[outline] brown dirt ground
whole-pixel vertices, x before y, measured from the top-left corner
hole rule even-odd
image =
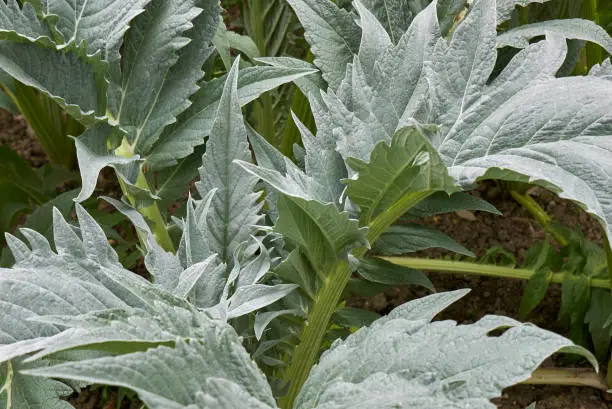
[[[526,211],[518,205],[495,184],[485,184],[473,194],[483,196],[503,212],[503,217],[476,212],[473,217],[451,214],[428,218],[423,222],[427,225],[437,227],[480,256],[489,247],[500,245],[521,260],[528,248],[536,241],[543,237],[544,233]],[[497,314],[517,317],[524,282],[482,277],[429,273],[438,291],[471,288],[472,292],[468,296],[445,311],[440,318],[456,320],[461,323],[472,322],[487,314]],[[534,401],[538,403],[537,409],[612,409],[611,405],[598,392],[585,388],[520,385],[506,390],[497,403],[499,409],[523,409]],[[7,144],[37,167],[47,162],[46,156],[23,119],[0,110],[0,144]],[[554,218],[570,226],[580,226],[589,239],[601,243],[603,235],[599,225],[573,204],[558,199],[552,194],[541,189],[535,189],[533,195]],[[424,291],[409,287],[399,287],[367,299],[352,299],[352,303],[375,311],[386,312],[408,300],[425,295]],[[532,315],[532,322],[542,327],[562,333],[563,329],[557,325],[556,318],[560,302],[560,288],[552,285],[545,300]],[[113,396],[116,390],[110,389],[111,399],[103,399],[99,392],[87,390],[70,398],[70,402],[78,409],[109,409],[115,407]],[[103,174],[100,180],[105,194],[110,194],[116,186],[113,175]],[[419,254],[425,257],[436,257],[446,254],[442,251],[433,250]],[[120,409],[137,409],[137,403],[125,400]]]
[[[0,109],[0,145],[7,145],[24,158],[34,167],[40,167],[48,161],[47,156],[38,142],[31,129],[26,122],[21,116],[14,116],[10,113],[4,110]]]

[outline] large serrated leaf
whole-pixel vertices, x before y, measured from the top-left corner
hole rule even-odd
[[[0,3],[0,38],[18,41],[22,39],[32,42],[40,41],[49,45],[52,44],[53,35],[48,25],[38,19],[35,8],[28,1],[21,8],[17,0],[7,0],[9,1]]]
[[[457,27],[449,40],[439,38],[433,57],[432,68],[434,72],[435,81],[432,88],[435,98],[436,107],[443,122],[455,122],[461,119],[463,112],[477,100],[483,89],[495,64],[496,53],[495,44],[496,37],[495,32],[496,22],[494,10],[495,6],[495,0],[481,0],[476,2],[468,15]],[[449,130],[442,128],[442,135]]]
[[[345,66],[352,61],[353,57],[358,51],[361,31],[348,12],[340,8],[329,0],[320,1],[314,0],[288,0],[306,31],[304,35],[311,45],[311,49],[315,57],[315,65],[321,69],[324,78],[333,89],[337,89],[345,73]]]
[[[474,324],[457,326],[454,321],[430,322],[431,318],[451,303],[464,295],[465,290],[451,293],[441,293],[403,304],[389,315],[376,321],[368,328],[362,328],[344,341],[338,342],[322,355],[319,364],[313,368],[296,401],[294,409],[315,408],[319,409],[392,408],[471,408],[494,409],[495,405],[489,400],[501,395],[503,388],[527,379],[540,363],[550,355],[572,344],[569,340],[531,325],[524,325],[509,318],[488,316]],[[500,336],[490,336],[490,332],[500,328],[508,329]]]
[[[259,212],[261,205],[256,202],[259,196],[254,190],[257,179],[236,164],[235,160],[250,161],[250,156],[246,129],[244,125],[237,88],[239,59],[237,59],[229,74],[219,105],[214,123],[200,170],[200,181],[195,185],[202,196],[216,188],[211,205],[211,213],[202,220],[207,226],[200,226],[202,231],[207,231],[209,244],[212,252],[217,253],[223,262],[231,264],[233,254],[239,244],[247,240],[261,219]]]
[[[134,308],[149,309],[157,300],[176,306],[180,300],[154,287],[143,279],[127,271],[119,264],[117,255],[110,246],[100,227],[81,207],[77,206],[81,234],[80,238],[57,211],[54,215],[54,241],[56,251],[52,251],[49,243],[43,236],[31,230],[21,230],[30,246],[12,236],[7,236],[7,241],[16,261],[12,269],[0,269],[0,312],[3,318],[0,322],[0,344],[6,344],[2,348],[11,348],[14,343],[22,341],[28,345],[36,338],[54,336],[60,332],[60,327],[48,322],[34,320],[50,314],[74,316],[100,310]],[[17,396],[29,405],[37,402],[42,392],[49,400],[45,405],[60,405],[49,393],[54,390],[58,391],[57,385],[51,381],[32,381],[30,377],[16,376],[11,384],[11,391],[22,391],[27,394]]]
[[[386,50],[392,46],[393,42],[381,24],[371,12],[358,0],[354,0],[353,5],[360,16],[360,26],[362,30],[362,36],[358,53],[361,65],[364,71],[368,77],[372,75],[376,61],[384,54]]]
[[[346,75],[337,93],[329,91],[323,95],[324,104],[319,110],[315,103],[313,109],[317,123],[319,134],[326,138],[333,137],[338,151],[345,159],[352,157],[365,161],[369,159],[371,152],[378,143],[384,140],[390,142],[396,130],[414,123],[413,117],[423,102],[426,85],[422,78],[424,65],[430,59],[435,44],[440,35],[435,6],[431,5],[416,17],[408,31],[403,35],[396,46],[388,48],[374,64],[374,70],[370,73],[364,72],[361,62],[361,55],[357,56],[346,69]]]
[[[606,188],[601,185],[602,176],[610,173],[612,167],[609,158],[611,123],[610,111],[604,108],[599,101],[612,99],[612,82],[593,78],[576,77],[568,78],[553,78],[564,60],[566,51],[565,40],[555,35],[548,35],[546,40],[529,46],[518,54],[491,84],[485,86],[497,58],[493,51],[496,34],[493,24],[484,24],[496,3],[491,0],[482,0],[475,3],[475,8],[456,30],[449,44],[442,47],[449,52],[434,59],[437,114],[443,130],[438,149],[453,176],[462,184],[472,183],[479,178],[518,180],[539,184],[559,193],[563,197],[576,201],[602,221],[608,232],[612,215],[605,199]],[[478,62],[464,74],[470,81],[461,80],[461,94],[454,97],[452,90],[458,87],[445,63],[453,53],[464,68],[479,54]],[[471,52],[467,52],[462,45],[450,52],[456,45],[472,40]],[[483,41],[474,42],[470,31],[478,31]],[[571,99],[561,99],[563,95],[572,95]]]
[[[191,409],[226,408],[237,407],[228,403],[238,401],[249,408],[266,409],[276,408],[275,402],[268,384],[264,376],[254,364],[241,344],[240,340],[231,327],[219,323],[217,327],[209,329],[200,340],[188,342],[178,341],[175,348],[161,347],[142,352],[119,356],[59,365],[26,371],[30,375],[54,377],[120,386],[134,390],[150,409],[177,409],[187,407]]]
[[[479,178],[488,178],[523,181],[538,184],[556,192],[562,197],[575,201],[602,221],[607,232],[611,233],[612,212],[607,199],[609,193],[603,180],[612,170],[611,152],[612,148],[612,115],[598,101],[612,98],[612,82],[574,77],[548,81],[521,92],[495,111],[472,132],[462,137],[462,147],[456,145],[457,140],[450,140],[441,147],[443,154],[452,153],[450,172],[460,183],[470,183]],[[572,100],[565,100],[564,104],[557,104],[562,95],[573,95]],[[537,117],[531,116],[527,120],[526,111],[539,113]],[[449,147],[455,145],[455,150]]]
[[[7,41],[0,41],[0,68],[17,80],[24,84],[35,88],[49,96],[75,118],[84,123],[89,124],[93,123],[93,116],[100,116],[104,115],[106,82],[104,76],[107,67],[99,60],[99,56],[85,57],[83,50],[69,49],[59,52],[54,47],[44,46],[40,43],[15,43]]]
[[[128,29],[132,19],[142,13],[151,0],[134,0],[130,1],[118,0],[72,0],[68,1],[58,0],[44,0],[43,15],[53,15],[58,17],[54,27],[63,37],[63,45],[74,44],[79,47],[84,42],[88,54],[92,55],[102,50],[104,60],[118,64],[120,59],[119,50],[123,40],[123,36]]]
[[[30,362],[58,352],[79,348],[95,349],[115,353],[125,353],[138,351],[164,344],[173,345],[177,338],[187,339],[198,338],[212,325],[204,314],[158,303],[149,311],[134,309],[109,309],[76,316],[50,315],[31,318],[33,320],[67,329],[53,336],[37,338],[0,346],[1,361],[5,361],[29,354],[36,353],[25,361]]]
[[[109,92],[109,108],[114,117],[128,133],[127,140],[134,152],[140,153],[153,144],[165,126],[175,121],[175,117],[190,105],[188,98],[199,88],[195,84],[203,75],[201,68],[206,56],[205,48],[209,48],[217,21],[208,21],[210,17],[207,12],[202,19],[195,19],[202,13],[197,0],[181,0],[169,2],[157,0],[153,0],[146,12],[136,18],[126,37],[121,80],[119,84],[112,83]],[[202,23],[203,27],[193,31],[195,38],[191,39],[187,36],[187,31],[194,27],[192,21]]]

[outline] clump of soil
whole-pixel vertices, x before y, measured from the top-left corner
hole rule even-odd
[[[140,409],[143,403],[136,399],[125,398],[121,401],[121,405],[118,408],[117,403],[118,392],[116,388],[108,388],[106,399],[103,395],[100,390],[85,389],[78,393],[74,394],[66,400],[78,409]]]
[[[48,162],[47,156],[35,136],[32,130],[22,116],[14,116],[7,111],[0,109],[0,145],[7,145],[30,163],[35,168],[39,167]]]
[[[606,401],[600,392],[591,389],[579,387],[555,386],[547,386],[517,385],[504,391],[503,396],[495,401],[499,409],[524,409],[533,402],[537,402],[536,409],[608,409],[612,408],[612,404]]]

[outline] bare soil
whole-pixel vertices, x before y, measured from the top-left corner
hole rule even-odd
[[[482,186],[472,194],[481,196],[493,203],[504,215],[500,216],[477,212],[470,214],[450,214],[427,218],[423,224],[437,227],[480,256],[490,247],[499,245],[516,256],[520,263],[529,247],[544,236],[544,232],[525,210],[517,204],[495,184],[489,183]],[[525,283],[520,281],[449,274],[429,273],[438,291],[471,288],[473,292],[441,314],[440,319],[453,319],[461,323],[473,322],[487,314],[496,314],[517,317],[520,301]],[[587,388],[520,385],[504,391],[503,396],[496,402],[499,409],[523,409],[534,401],[538,403],[537,409],[612,409],[612,405],[598,392]],[[36,167],[42,166],[48,159],[24,120],[0,110],[0,144],[7,144]],[[599,224],[571,203],[559,199],[549,192],[537,188],[532,194],[554,218],[570,226],[580,227],[588,238],[599,243],[603,242],[603,234]],[[384,313],[409,300],[426,295],[426,291],[411,287],[399,287],[369,298],[353,298],[351,304]],[[564,334],[564,329],[557,324],[556,319],[560,301],[560,286],[551,286],[545,300],[531,316],[531,321],[540,326]],[[78,409],[107,409],[116,408],[115,389],[109,389],[106,397],[98,390],[86,390],[79,394],[75,394],[68,400]],[[100,179],[105,194],[111,194],[116,185],[112,175],[103,174]],[[121,409],[135,409],[140,407],[137,401],[124,400]],[[433,250],[418,254],[425,257],[438,257],[447,254],[442,251]]]
[[[48,162],[47,156],[38,142],[33,132],[24,119],[20,116],[14,116],[10,113],[4,110],[0,109],[0,145],[7,145],[24,158],[34,167],[39,167]]]

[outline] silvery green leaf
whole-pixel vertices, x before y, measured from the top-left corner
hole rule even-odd
[[[338,203],[344,189],[344,185],[340,181],[347,177],[347,168],[342,157],[336,150],[335,144],[327,143],[326,139],[321,137],[315,137],[305,125],[292,112],[293,120],[300,132],[305,151],[304,161],[305,163],[305,172],[313,181],[310,188],[313,189],[313,196],[319,200],[325,202]]]
[[[209,135],[212,129],[227,76],[223,76],[200,84],[200,90],[192,96],[192,105],[177,118],[177,122],[167,127],[160,136],[147,158],[147,163],[154,168],[163,168],[174,164],[177,160],[190,155],[197,146],[204,144],[204,138]],[[243,106],[254,100],[262,94],[281,85],[295,80],[316,72],[311,69],[293,68],[262,67],[258,66],[241,70],[238,79],[238,94],[240,106]]]
[[[71,1],[53,0],[45,0],[43,4],[42,13],[47,16],[51,15],[56,16],[57,20],[53,27],[63,36],[62,46],[73,45],[80,47],[84,43],[88,54],[92,55],[102,51],[102,58],[113,64],[118,64],[120,59],[119,50],[123,41],[123,37],[129,27],[131,21],[142,12],[152,0],[139,0],[131,1],[113,0],[109,1],[101,0],[75,0]]]
[[[461,183],[470,183],[480,177],[531,182],[557,192],[562,197],[575,201],[601,220],[609,233],[612,216],[606,197],[606,188],[601,175],[607,175],[612,168],[609,158],[612,147],[610,136],[611,114],[598,101],[612,98],[612,83],[603,80],[573,77],[547,81],[519,93],[496,111],[465,139],[464,145],[453,151],[454,164],[450,169],[451,174]],[[537,117],[531,117],[527,124],[525,116],[527,108],[530,112],[537,108],[539,113]],[[554,104],[563,95],[574,95],[561,106]],[[575,118],[570,122],[561,119],[569,117]],[[488,132],[480,132],[486,128]]]
[[[241,404],[249,403],[249,407],[270,409],[276,406],[271,390],[264,376],[251,360],[233,329],[225,324],[220,323],[208,329],[200,340],[193,340],[188,343],[178,339],[175,348],[162,346],[141,352],[111,357],[57,365],[47,368],[36,369],[25,372],[30,375],[68,379],[119,386],[134,390],[142,401],[151,409],[177,409],[187,407],[191,409],[209,409],[221,407],[233,407],[220,402],[232,401],[239,398]]]
[[[203,197],[216,188],[209,213],[200,226],[201,230],[206,232],[211,252],[217,253],[220,259],[227,264],[231,264],[233,255],[239,244],[247,240],[261,219],[259,212],[261,206],[257,201],[259,195],[253,191],[258,180],[232,161],[238,160],[249,161],[250,157],[246,131],[241,111],[237,86],[239,58],[237,59],[228,75],[215,120],[200,169],[200,181],[195,185]]]
[[[313,368],[294,405],[294,409],[313,408],[321,409],[388,408],[469,408],[495,409],[490,400],[501,395],[504,388],[529,378],[531,374],[549,355],[574,344],[559,335],[503,317],[488,316],[471,325],[457,325],[452,321],[430,322],[431,318],[451,303],[465,295],[465,290],[451,293],[441,293],[403,304],[388,315],[374,322],[370,327],[360,329],[343,341],[338,341],[322,355],[318,365]],[[501,336],[489,336],[490,332],[500,328],[507,329]]]
[[[103,116],[105,108],[103,102],[105,97],[106,81],[104,77],[107,68],[100,60],[100,56],[87,57],[82,49],[72,49],[59,52],[52,46],[44,46],[40,43],[20,43],[5,41],[0,41],[0,68],[13,78],[24,84],[35,88],[48,96],[56,102],[75,118],[83,123],[90,124],[94,122],[93,116]]]
[[[338,88],[345,72],[345,66],[353,60],[353,55],[357,54],[361,35],[360,29],[354,21],[352,16],[329,0],[288,0],[305,30],[305,37],[310,44],[312,52],[315,56],[315,65],[321,69],[323,76],[333,90]]]
[[[186,268],[203,261],[211,255],[211,251],[209,246],[209,242],[205,225],[203,230],[200,228],[199,217],[203,217],[205,223],[208,213],[209,207],[214,196],[215,192],[209,192],[203,202],[209,206],[201,207],[202,216],[196,212],[194,200],[189,198],[186,205],[187,209],[183,232],[177,253],[182,265]]]
[[[391,47],[393,43],[386,31],[381,24],[371,12],[358,0],[354,0],[353,4],[360,16],[360,23],[362,34],[360,45],[358,53],[361,66],[367,77],[371,76],[374,69],[375,63],[385,52],[387,48]]]
[[[269,252],[263,244],[259,242],[259,254],[254,257],[241,267],[241,271],[236,283],[236,287],[239,288],[243,286],[256,284],[258,282],[269,272],[271,265],[271,260]]]
[[[612,38],[600,25],[588,20],[575,18],[577,19],[552,20],[523,25],[501,33],[497,38],[497,47],[509,46],[517,48],[524,48],[528,46],[529,42],[532,38],[545,35],[548,33],[554,33],[564,38],[581,40],[592,42],[599,45],[612,55]]]
[[[397,112],[388,110],[388,105],[380,101],[380,93],[368,84],[368,80],[362,68],[359,57],[356,57],[352,64],[347,67],[347,74],[336,94],[330,91],[322,97],[334,121],[341,130],[340,132],[336,131],[339,135],[336,148],[345,160],[351,157],[366,161],[375,145],[382,141],[390,142],[398,119]]]
[[[154,283],[169,291],[176,296],[183,299],[188,299],[195,305],[201,308],[206,308],[217,304],[226,282],[225,265],[219,264],[215,254],[210,254],[205,236],[199,229],[195,214],[193,199],[189,198],[187,206],[187,216],[177,255],[164,251],[157,243],[151,230],[142,215],[135,209],[123,203],[110,198],[103,198],[129,218],[137,229],[143,232],[146,237],[147,252],[145,256],[145,264],[148,270],[153,276]],[[205,217],[215,192],[213,191],[197,205]]]
[[[460,184],[469,185],[478,179],[488,178],[523,181],[538,184],[559,193],[563,197],[573,200],[600,219],[607,229],[612,216],[604,198],[606,188],[601,185],[602,175],[609,173],[607,156],[610,131],[610,113],[599,101],[610,99],[612,91],[611,83],[603,78],[584,77],[554,78],[565,58],[566,47],[564,38],[551,34],[543,41],[530,45],[515,56],[498,77],[488,84],[496,59],[495,46],[497,34],[491,16],[495,3],[490,0],[480,0],[454,31],[450,40],[440,39],[432,63],[429,77],[434,93],[429,120],[439,126],[440,132],[432,141],[452,175]],[[563,99],[562,95],[572,95],[572,99]]]
[[[429,2],[425,0],[362,0],[364,5],[372,12],[383,26],[391,38],[395,45],[407,30],[414,17],[427,6]]]
[[[435,95],[435,103],[440,107],[435,109],[440,112],[438,121],[442,123],[439,150],[444,158],[444,144],[454,145],[458,143],[452,141],[456,133],[466,130],[471,130],[478,126],[482,120],[487,119],[486,112],[492,112],[501,107],[513,96],[519,92],[531,86],[554,78],[556,73],[563,63],[566,52],[566,45],[564,40],[557,36],[550,36],[547,40],[531,45],[517,54],[495,80],[488,86],[474,89],[472,94],[466,97],[472,100],[479,99],[473,105],[461,107],[462,99],[458,97],[452,98],[441,96],[439,101]],[[442,67],[439,74],[435,71],[433,80],[441,92],[452,84],[443,81],[442,76],[449,76]],[[494,53],[487,55],[486,71],[471,75],[482,75],[488,78],[496,58]],[[438,55],[439,59],[444,60],[444,56]],[[492,31],[489,36],[495,36]],[[443,107],[449,107],[446,112]],[[475,20],[471,24],[478,24]]]
[[[191,105],[189,97],[198,90],[197,82],[203,77],[202,66],[212,51],[211,40],[218,22],[219,14],[218,2],[214,0],[180,0],[171,2],[153,0],[145,12],[136,18],[126,36],[122,75],[119,83],[112,82],[109,91],[109,107],[113,117],[127,133],[127,141],[131,146],[132,151],[138,154],[147,154],[155,143],[166,126],[177,121],[176,117]]]
[[[239,287],[229,300],[229,306],[227,316],[228,319],[236,318],[242,316],[270,305],[291,293],[299,286],[295,284],[279,284],[275,285],[253,284]]]
[[[83,348],[111,352],[120,352],[124,353],[144,350],[163,344],[173,344],[177,338],[188,339],[199,338],[213,325],[208,317],[203,313],[160,303],[156,303],[149,311],[134,309],[117,309],[101,310],[79,315],[50,315],[30,318],[33,320],[65,329],[56,335],[31,339],[0,346],[0,355],[2,362],[33,353],[25,362],[32,362],[56,353],[77,348]]]
[[[174,290],[178,284],[178,282],[180,275],[184,270],[179,259],[176,255],[166,251],[158,245],[153,236],[149,236],[149,248],[147,253],[145,256],[145,264],[149,273],[153,276],[153,282],[168,291]]]
[[[333,134],[338,150],[345,159],[352,157],[367,161],[375,145],[384,140],[390,142],[392,136],[398,128],[411,124],[424,102],[427,89],[427,82],[423,80],[424,63],[431,59],[435,44],[440,36],[434,3],[417,15],[408,31],[404,34],[397,45],[386,50],[375,63],[375,69],[368,80],[361,67],[360,56],[353,61],[352,65],[347,67],[347,74],[337,94],[328,91],[323,97],[324,103],[323,107],[313,106],[319,134],[326,138]],[[396,86],[401,83],[401,87]]]
[[[373,249],[376,253],[384,255],[401,255],[432,248],[440,248],[470,257],[474,257],[473,253],[458,243],[452,238],[436,229],[414,224],[409,225],[398,225],[389,227],[379,238],[373,245]]]
[[[197,395],[198,404],[198,408],[205,409],[211,408],[220,409],[232,409],[243,406],[254,409],[275,409],[276,407],[263,402],[250,394],[233,382],[222,379],[212,378],[207,384],[211,391],[209,395]],[[190,406],[186,409],[195,409]]]
[[[211,255],[206,259],[192,265],[186,269],[180,274],[179,281],[176,288],[172,292],[180,298],[187,299],[190,294],[194,289],[197,283],[204,277],[208,278],[211,273],[216,275],[214,270],[221,267],[214,263],[216,255]]]
[[[475,2],[472,8],[461,24],[456,27],[449,41],[443,38],[439,39],[434,52],[432,64],[434,78],[433,90],[435,97],[436,110],[441,117],[433,123],[454,123],[462,120],[463,113],[476,102],[482,93],[495,64],[496,56],[496,22],[494,10],[495,6],[495,0],[480,0]],[[450,130],[442,126],[440,134],[444,135]]]
[[[81,237],[79,237],[58,212],[54,212],[54,235],[57,252],[53,252],[47,241],[40,235],[32,231],[23,231],[31,247],[12,237],[12,247],[19,250],[14,268],[0,270],[0,287],[4,287],[1,297],[3,306],[21,318],[22,324],[11,328],[11,321],[6,321],[7,327],[2,326],[2,333],[9,337],[1,340],[5,343],[20,339],[28,339],[32,334],[51,335],[56,332],[55,327],[24,320],[29,317],[54,314],[59,315],[73,314],[77,315],[88,311],[127,307],[146,308],[156,300],[165,300],[172,304],[173,297],[156,290],[145,280],[133,274],[126,274],[126,270],[119,264],[117,255],[109,244],[101,228],[81,207],[77,205],[77,214],[79,218]],[[29,327],[38,329],[23,332]]]
[[[401,127],[409,124],[409,118],[414,116],[427,93],[426,83],[423,79],[423,70],[426,62],[431,60],[435,45],[441,35],[436,10],[436,3],[432,3],[416,16],[408,29],[400,39],[396,46],[388,50],[385,54],[377,63],[377,67],[380,71],[380,75],[375,78],[372,86],[378,93],[375,104],[384,107],[390,106],[386,110],[395,113],[395,117],[400,119],[400,123],[391,123],[396,127]],[[399,88],[397,84],[403,84]],[[415,43],[420,45],[415,47]]]
[[[35,8],[28,2],[22,5],[16,0],[7,0],[9,1],[0,3],[0,38],[14,40],[24,39],[30,42],[35,42],[39,41],[51,45],[52,43],[53,34],[45,21],[40,21],[37,16]]]
[[[325,189],[325,187],[317,183],[313,178],[306,174],[292,162],[288,158],[284,157],[286,172],[282,173],[276,170],[266,168],[243,161],[236,161],[237,164],[251,174],[261,179],[275,189],[284,194],[309,200],[313,200],[318,197],[318,193]]]

